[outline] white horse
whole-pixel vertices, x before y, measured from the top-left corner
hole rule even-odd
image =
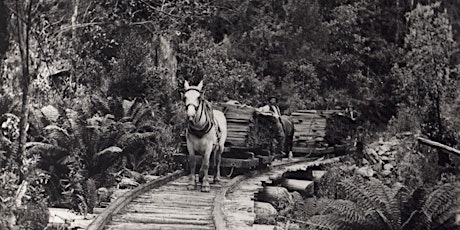
[[[189,161],[190,173],[190,182],[189,189],[196,189],[196,179],[195,174],[196,162],[194,157],[195,153],[200,153],[202,156],[202,161],[199,176],[200,181],[202,181],[201,192],[210,192],[210,187],[208,177],[208,172],[211,153],[214,152],[214,164],[216,171],[214,175],[214,182],[217,183],[220,179],[220,170],[221,156],[224,149],[224,145],[227,135],[227,123],[224,114],[220,111],[212,109],[209,102],[205,100],[201,97],[203,85],[203,80],[196,86],[190,86],[188,81],[185,81],[184,85],[185,93],[184,92],[186,110],[188,118],[188,126],[186,134],[187,147],[189,155],[191,156]]]

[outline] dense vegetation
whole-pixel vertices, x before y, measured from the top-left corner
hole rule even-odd
[[[71,1],[46,0],[42,1],[29,0],[24,1],[0,0],[0,112],[2,128],[0,151],[1,181],[0,227],[11,228],[15,225],[31,228],[41,229],[46,220],[32,222],[27,212],[40,213],[49,205],[67,206],[83,212],[90,211],[95,204],[94,191],[97,187],[113,185],[121,171],[139,171],[162,174],[175,168],[169,156],[175,151],[183,121],[180,93],[184,79],[196,82],[204,78],[207,98],[214,101],[235,100],[255,106],[261,105],[269,94],[281,96],[281,109],[287,114],[298,109],[320,109],[354,107],[358,112],[358,123],[371,134],[388,128],[388,132],[417,131],[439,142],[458,147],[460,124],[459,68],[460,58],[457,43],[460,39],[460,2],[453,0],[438,2],[430,0],[337,0],[327,1],[305,0],[269,1],[258,0],[178,1],[111,0],[105,1],[75,0]]]

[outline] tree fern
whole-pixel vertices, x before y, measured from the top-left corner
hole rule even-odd
[[[425,204],[422,209],[429,217],[434,218],[442,214],[450,209],[454,205],[458,205],[458,201],[460,193],[459,184],[444,184],[439,188],[432,192],[428,197]]]
[[[354,230],[367,229],[364,227],[356,224],[352,222],[347,221],[347,219],[341,217],[340,215],[336,214],[327,214],[325,215],[321,215],[313,216],[308,222],[307,220],[308,228],[309,229],[320,229],[341,230]]]
[[[366,210],[373,209],[382,209],[385,205],[378,195],[377,195],[372,191],[367,188],[366,184],[354,178],[350,179],[346,179],[339,183],[342,185],[347,197],[347,199],[357,203],[359,205]]]
[[[365,218],[365,214],[361,208],[355,203],[351,201],[347,200],[332,200],[332,201],[323,212],[325,214],[331,214],[335,213],[339,215],[348,222],[351,223],[355,224],[360,224],[364,222]]]

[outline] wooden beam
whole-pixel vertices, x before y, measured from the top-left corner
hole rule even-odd
[[[424,138],[420,137],[417,137],[417,139],[420,143],[433,147],[438,148],[457,155],[460,156],[460,150],[458,150],[449,146]]]

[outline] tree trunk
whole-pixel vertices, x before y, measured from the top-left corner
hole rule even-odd
[[[29,41],[31,18],[31,0],[29,1],[25,1],[23,6],[20,7],[21,1],[16,1],[16,8],[19,15],[17,19],[18,33],[18,40],[20,53],[21,57],[22,77],[21,85],[22,91],[22,102],[20,120],[20,128],[19,145],[18,152],[16,158],[19,165],[22,166],[22,158],[25,152],[25,146],[27,139],[28,114],[29,112],[29,102],[28,98],[30,81],[29,62],[30,63]],[[24,178],[24,172],[20,172],[20,176],[23,181]],[[21,18],[25,20],[21,22]]]

